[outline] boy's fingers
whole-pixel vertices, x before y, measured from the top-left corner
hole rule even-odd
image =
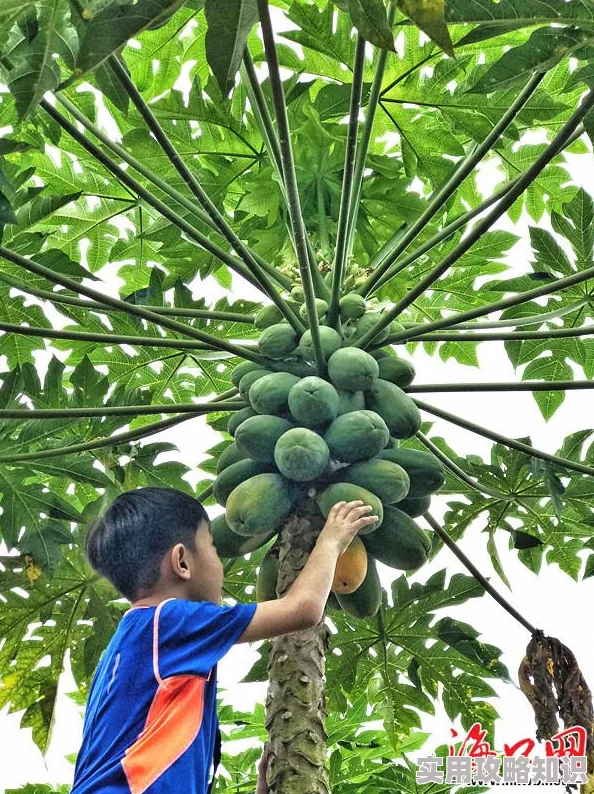
[[[362,528],[375,522],[379,521],[379,517],[375,515],[373,516],[364,516],[360,518],[353,522],[353,526],[358,528]]]
[[[352,513],[361,514],[359,513],[367,512],[371,511],[373,509],[371,505],[369,505],[363,504],[363,505],[353,508]]]
[[[341,515],[343,518],[347,516],[355,509],[363,505],[363,502],[360,500],[354,500],[356,501],[347,502],[343,503],[343,506],[341,510]]]
[[[339,514],[340,509],[347,503],[343,502],[336,502],[330,509],[327,516],[326,521],[331,521],[336,520]]]

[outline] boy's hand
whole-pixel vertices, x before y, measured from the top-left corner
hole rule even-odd
[[[318,538],[318,542],[329,542],[335,545],[339,556],[345,551],[359,530],[378,520],[378,516],[367,514],[372,510],[371,506],[364,504],[361,500],[349,502],[338,502],[330,510],[325,524]]]

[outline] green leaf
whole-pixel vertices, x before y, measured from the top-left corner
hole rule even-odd
[[[245,50],[248,35],[258,18],[258,13],[256,0],[228,0],[222,4],[219,0],[205,0],[205,14],[208,26],[205,40],[207,60],[222,93],[225,97],[230,93]]]
[[[0,192],[0,224],[5,225],[15,223],[17,219],[16,215],[9,201],[1,190]]]
[[[0,6],[0,29],[8,30],[14,22],[27,16],[35,7],[37,0],[7,0]]]
[[[17,152],[25,151],[32,147],[29,143],[22,141],[6,138],[2,138],[0,141],[0,156]]]
[[[499,577],[510,591],[511,587],[503,566],[501,560],[495,540],[495,532],[491,529],[489,532],[489,538],[487,544],[487,549],[494,569]]]
[[[349,11],[353,24],[364,39],[383,49],[394,51],[394,37],[388,21],[386,9],[383,0],[349,0]]]
[[[536,256],[536,263],[540,269],[548,268],[553,272],[559,273],[563,275],[569,275],[573,270],[569,258],[554,237],[548,230],[537,227],[530,227],[530,238],[533,250]]]
[[[573,370],[566,362],[553,355],[543,357],[539,357],[527,364],[522,376],[523,380],[542,380],[554,382],[560,380],[573,380]],[[561,390],[554,391],[533,391],[533,395],[545,420],[549,420],[565,399],[565,393]]]
[[[182,7],[187,0],[139,0],[135,3],[131,3],[126,0],[119,0],[102,9],[96,14],[92,15],[85,29],[76,61],[76,74],[81,75],[103,63],[109,56],[117,52],[132,38]]]
[[[454,57],[453,45],[445,19],[445,0],[397,0],[398,8],[421,30],[449,56]]]
[[[579,267],[581,268],[590,266],[594,247],[594,205],[592,199],[585,190],[580,189],[572,200],[563,205],[563,213],[555,212],[551,213],[551,222],[554,230],[566,237],[575,250]]]
[[[78,37],[70,18],[70,8],[67,0],[41,0],[36,4],[38,16],[38,32],[31,42],[23,41],[12,54],[13,68],[9,73],[8,84],[14,97],[19,116],[23,118],[31,116],[37,108],[45,93],[54,90],[59,85],[61,78],[59,63],[54,56],[59,55],[67,65],[73,66],[78,46]]]
[[[504,88],[526,79],[535,72],[545,71],[551,68],[567,55],[583,45],[588,39],[590,34],[578,28],[546,28],[534,31],[527,42],[506,52],[469,90],[478,93],[487,93]]]
[[[519,6],[515,0],[456,0],[446,4],[446,17],[449,22],[487,22],[500,27],[503,32],[509,30],[511,24],[516,28],[553,22],[560,25],[577,23],[581,21],[590,22],[594,21],[594,11],[590,0],[573,0],[569,3],[564,0],[525,0]]]

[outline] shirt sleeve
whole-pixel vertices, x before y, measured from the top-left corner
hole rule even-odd
[[[230,649],[243,633],[253,618],[257,604],[237,604],[233,606],[218,606],[210,602],[192,602],[179,599],[175,599],[164,603],[154,628],[156,674],[162,679],[177,675],[198,675],[206,677],[217,663]]]

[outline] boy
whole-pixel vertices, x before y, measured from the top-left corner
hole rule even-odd
[[[92,566],[103,575],[133,604],[123,617],[96,670],[88,696],[81,749],[77,759],[72,794],[206,794],[218,729],[216,713],[216,664],[235,643],[251,642],[312,627],[322,619],[337,560],[359,530],[376,519],[361,502],[339,503],[332,508],[305,567],[284,597],[270,602],[222,606],[223,567],[211,539],[209,519],[202,505],[189,495],[173,489],[149,487],[121,494],[88,533],[85,550]],[[261,761],[258,793],[266,793],[264,765]]]

